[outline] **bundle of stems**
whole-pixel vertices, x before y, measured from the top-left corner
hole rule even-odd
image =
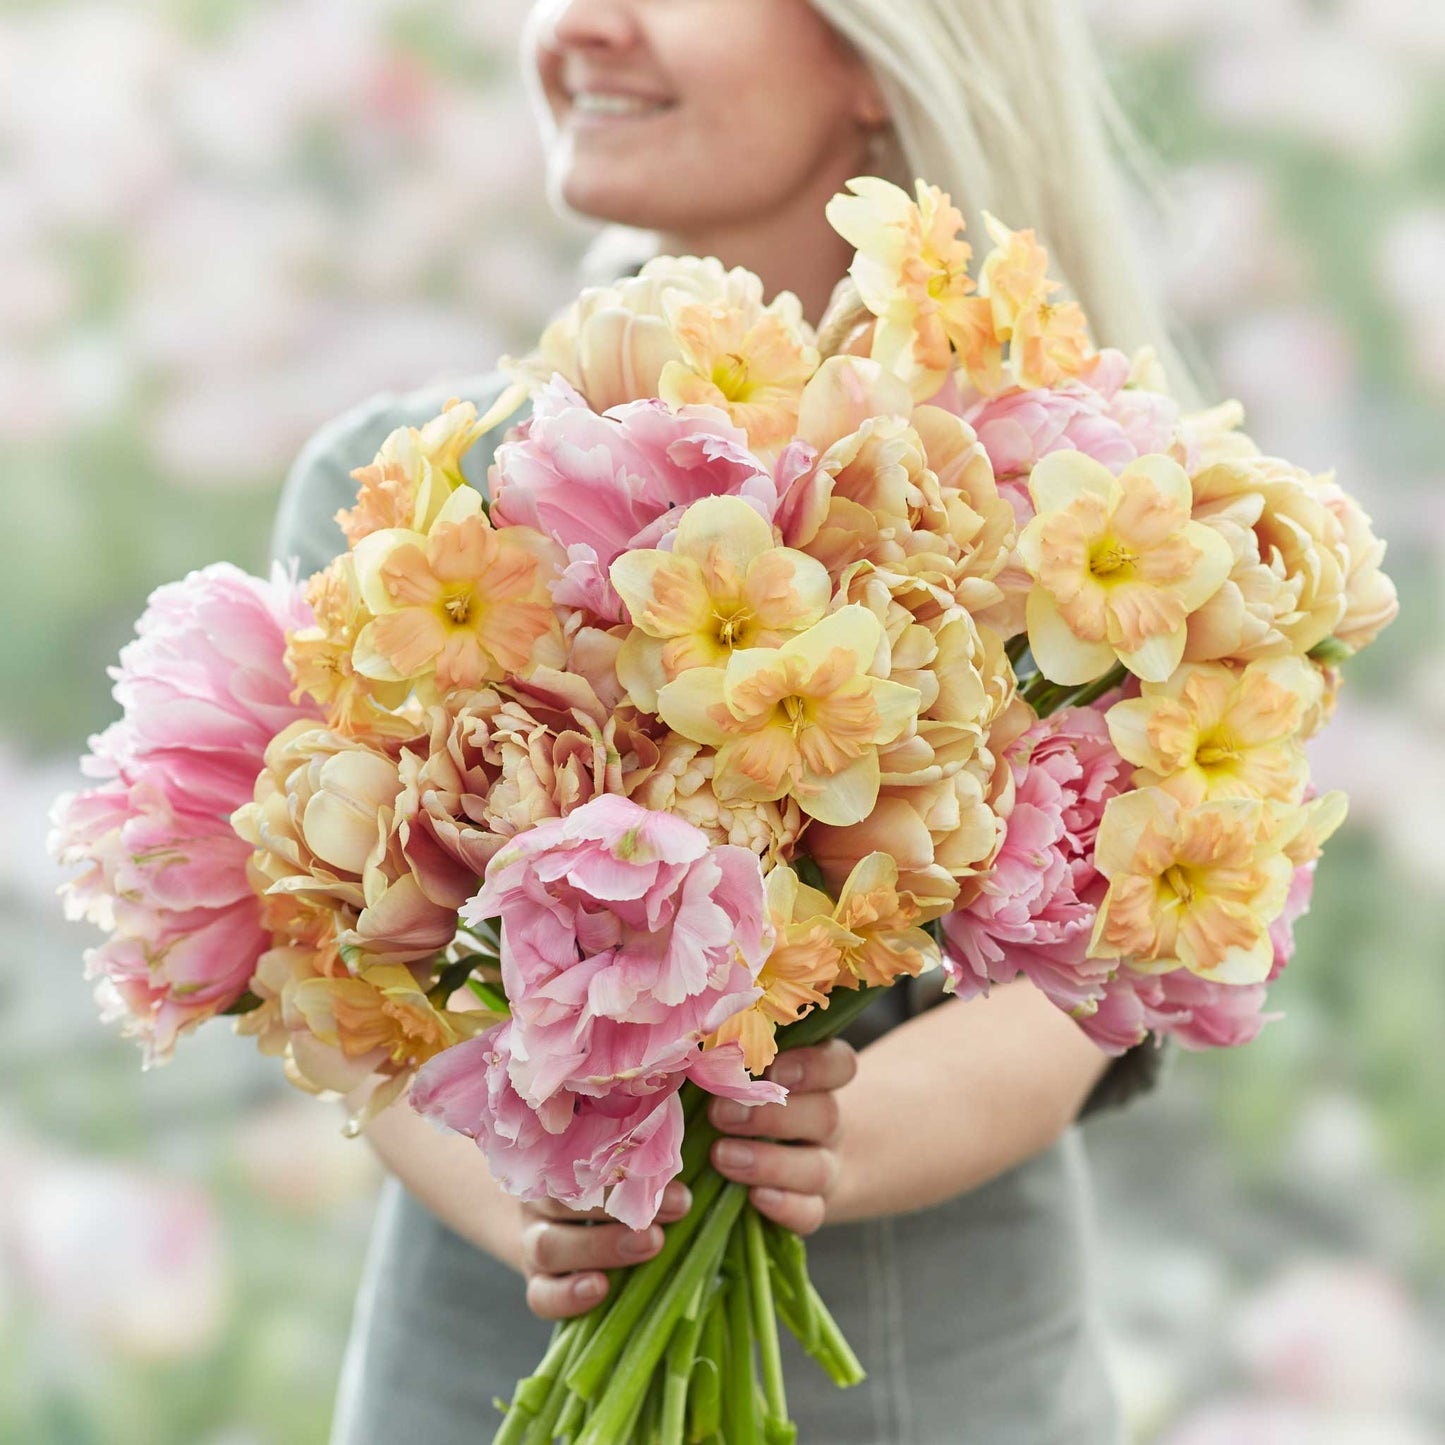
[[[689,1082],[682,1093],[686,1120],[681,1174],[694,1199],[688,1214],[665,1228],[663,1249],[647,1263],[614,1273],[608,1295],[589,1313],[558,1323],[538,1370],[517,1384],[492,1445],[623,1445],[790,1445],[798,1436],[788,1413],[780,1349],[780,1321],[839,1387],[862,1381],[864,1370],[808,1276],[804,1240],[760,1215],[749,1202],[747,1187],[725,1179],[708,1162],[718,1132],[707,1119],[705,1093]],[[840,1032],[885,990],[862,988],[833,996],[828,1007],[778,1031],[779,1050],[817,1044]]]

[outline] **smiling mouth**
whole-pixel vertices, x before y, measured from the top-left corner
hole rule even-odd
[[[581,117],[591,118],[622,119],[638,118],[652,115],[673,107],[675,102],[633,95],[595,91],[580,91],[568,95],[569,105],[574,113]]]

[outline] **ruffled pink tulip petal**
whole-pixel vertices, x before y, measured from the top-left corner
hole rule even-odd
[[[956,992],[963,996],[986,991],[991,982],[1004,982],[1023,972],[1061,1008],[1071,1013],[1088,1010],[1101,998],[1114,963],[1087,957],[1096,912],[1108,884],[1092,863],[1097,828],[1108,799],[1127,788],[1131,770],[1113,748],[1103,716],[1093,708],[1065,708],[1034,724],[1005,753],[1014,775],[1015,793],[997,862],[976,897],[944,919],[944,966]]]
[[[142,1040],[148,1065],[168,1058],[177,1035],[232,1005],[246,989],[260,954],[271,943],[246,872],[252,849],[230,829],[229,814],[250,799],[270,738],[298,718],[319,716],[313,705],[296,706],[284,658],[287,632],[313,622],[300,587],[278,570],[268,583],[221,563],[156,590],[113,674],[124,717],[94,740],[81,768],[101,785],[58,800],[49,847],[61,865],[83,869],[63,890],[69,916],[89,918],[113,936],[86,956],[103,1012]]]
[[[690,1067],[699,1041],[760,996],[756,979],[772,943],[757,856],[737,846],[711,847],[705,834],[683,819],[609,794],[524,832],[490,862],[482,890],[461,911],[468,922],[500,916],[503,926],[502,978],[518,1030],[512,1043],[513,1081],[530,1104],[540,1108],[558,1090],[601,1096],[635,1084],[647,1088]]]
[[[545,533],[569,550],[568,591],[588,591],[597,580],[590,570],[593,561],[602,572],[629,546],[655,546],[667,513],[708,495],[737,495],[747,498],[770,520],[777,508],[777,484],[748,448],[746,435],[717,408],[687,405],[675,411],[656,399],[630,402],[599,415],[559,376],[537,394],[532,415],[516,438],[499,446],[492,475],[492,519],[498,526],[526,525]]]
[[[994,468],[999,491],[1009,499],[1021,526],[1034,516],[1027,487],[1028,475],[1041,458],[1057,450],[1073,449],[1094,458],[1116,475],[1141,455],[1168,452],[1179,434],[1180,409],[1170,397],[1147,389],[1123,386],[1129,372],[1129,359],[1117,351],[1101,352],[1087,377],[1046,389],[1016,389],[974,402],[963,410],[964,419],[972,424]]]

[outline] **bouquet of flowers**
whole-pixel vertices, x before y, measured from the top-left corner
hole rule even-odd
[[[421,428],[399,428],[356,473],[357,503],[338,517],[349,548],[307,582],[214,566],[156,592],[115,674],[124,717],[91,744],[92,788],[58,802],[53,850],[78,872],[66,904],[110,931],[87,959],[103,1003],[159,1062],[200,1021],[228,1014],[306,1090],[349,1092],[378,1080],[353,1129],[398,1099],[475,1140],[504,1188],[649,1225],[672,1178],[690,1184],[695,1206],[592,1312],[560,1324],[536,1373],[516,1386],[498,1441],[790,1441],[779,1320],[841,1385],[863,1371],[808,1277],[802,1240],[766,1220],[710,1166],[706,1096],[779,1103],[786,1091],[763,1076],[781,1050],[833,1035],[893,982],[938,968],[960,996],[1024,974],[1108,1053],[1168,1034],[1195,1048],[1253,1038],[1344,798],[1312,790],[1302,745],[1331,715],[1342,660],[1374,639],[1398,605],[1367,517],[1337,482],[1258,453],[1234,404],[1182,415],[1150,354],[1094,348],[1080,306],[1058,296],[1036,237],[987,218],[992,247],[977,269],[948,196],[860,177],[828,209],[857,256],[816,334],[786,292],[765,305],[760,279],[705,258],[658,258],[615,286],[587,290],[508,371],[513,383],[486,417],[459,401]],[[496,452],[485,496],[463,478],[462,455],[531,400]]]

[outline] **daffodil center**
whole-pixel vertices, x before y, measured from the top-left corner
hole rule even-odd
[[[1090,573],[1096,578],[1121,581],[1132,575],[1133,568],[1138,559],[1138,554],[1117,538],[1110,534],[1094,544],[1090,552],[1088,565]]]
[[[752,618],[751,612],[742,606],[730,613],[714,612],[715,638],[721,645],[730,649],[745,645],[745,640],[751,628]]]
[[[1168,893],[1172,893],[1177,902],[1187,907],[1193,900],[1195,889],[1188,872],[1183,866],[1177,864],[1166,869],[1160,878],[1160,887]]]
[[[800,735],[807,723],[805,701],[802,697],[794,695],[781,699],[781,705],[786,723],[795,739]]]
[[[1196,750],[1195,759],[1197,765],[1204,768],[1214,768],[1226,765],[1237,760],[1241,751],[1237,740],[1226,732],[1220,732],[1203,739]]]
[[[447,618],[453,625],[464,628],[471,620],[476,599],[472,588],[466,588],[448,592],[441,600],[441,607]]]
[[[728,353],[715,363],[712,374],[713,383],[729,401],[738,402],[745,401],[750,393],[749,370],[747,359],[738,353]]]

